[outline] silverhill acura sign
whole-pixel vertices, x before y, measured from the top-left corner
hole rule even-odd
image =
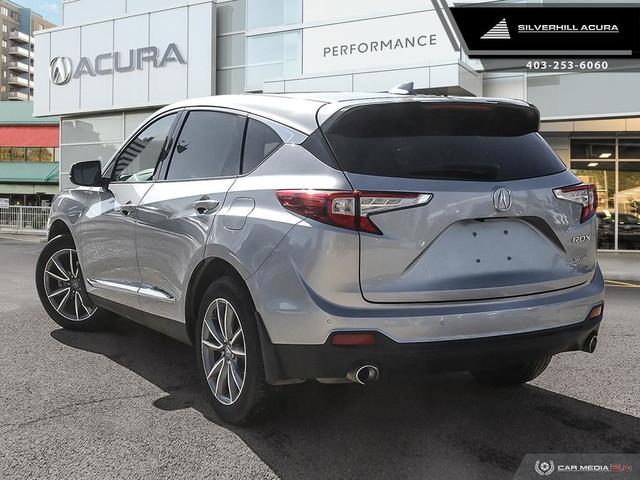
[[[467,53],[472,57],[495,57],[508,56],[516,58],[620,58],[629,57],[640,58],[640,6],[617,6],[586,6],[519,8],[514,6],[506,7],[453,7],[451,11],[464,40]]]
[[[75,69],[71,60],[67,57],[55,57],[50,64],[50,81],[55,85],[63,85],[69,82],[72,78],[77,79],[84,75],[94,76],[110,75],[114,73],[124,73],[144,69],[145,64],[150,64],[152,68],[162,68],[171,63],[176,63],[186,65],[187,63],[178,46],[171,42],[163,53],[158,47],[152,46],[129,50],[128,55],[121,52],[99,54],[93,59],[86,57],[81,57]]]

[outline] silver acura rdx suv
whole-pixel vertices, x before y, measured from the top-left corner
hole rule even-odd
[[[42,305],[56,323],[71,330],[95,330],[119,314],[195,346],[200,375],[214,409],[225,422],[246,423],[267,412],[278,386],[314,379],[330,383],[346,381],[368,384],[399,371],[469,371],[477,380],[492,385],[516,385],[540,376],[554,354],[571,350],[594,351],[603,311],[603,278],[596,262],[596,190],[569,171],[537,132],[540,113],[529,103],[505,100],[404,94],[332,93],[323,94],[221,96],[186,101],[166,107],[152,116],[124,143],[104,169],[97,160],[74,164],[69,175],[78,188],[59,193],[53,203],[47,244],[37,262],[36,281]]]

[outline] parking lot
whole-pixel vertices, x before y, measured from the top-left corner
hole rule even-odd
[[[108,330],[92,334],[64,331],[48,319],[36,296],[33,274],[41,243],[0,237],[0,402],[0,466],[5,478],[281,478],[286,479],[377,478],[511,478],[526,453],[640,453],[640,289],[622,281],[607,286],[604,320],[600,332],[598,349],[594,354],[568,353],[556,357],[547,371],[531,384],[517,389],[498,389],[479,386],[465,373],[418,378],[382,378],[374,386],[305,384],[286,389],[288,400],[278,415],[252,428],[229,427],[216,419],[197,380],[194,352],[189,347],[128,321],[116,318]]]

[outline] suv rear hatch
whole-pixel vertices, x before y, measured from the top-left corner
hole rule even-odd
[[[538,134],[539,115],[536,109],[525,104],[458,99],[383,102],[343,108],[320,127],[354,190],[360,191],[360,214],[367,217],[379,230],[379,234],[360,231],[360,283],[363,296],[367,301],[388,303],[455,301],[503,298],[563,289],[582,284],[592,277],[595,265],[595,223],[588,220],[595,209],[593,196],[588,206],[577,203],[570,192],[565,195],[557,189],[580,183]],[[427,204],[422,196],[399,200],[383,193],[432,194]],[[578,194],[594,195],[593,190],[583,191],[580,186]],[[411,203],[411,198],[421,198],[420,202]]]

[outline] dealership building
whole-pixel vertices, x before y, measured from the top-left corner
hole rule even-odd
[[[539,107],[543,120],[541,132],[560,157],[583,180],[597,184],[600,206],[599,248],[640,251],[640,243],[629,234],[631,225],[640,215],[640,73],[627,71],[584,73],[537,73],[491,68],[463,54],[460,37],[442,0],[228,0],[63,0],[63,26],[36,33],[35,116],[61,116],[60,157],[60,187],[69,187],[68,170],[74,162],[97,159],[107,162],[121,142],[152,112],[169,103],[193,97],[246,92],[386,91],[401,82],[412,81],[418,93],[519,98]]]

